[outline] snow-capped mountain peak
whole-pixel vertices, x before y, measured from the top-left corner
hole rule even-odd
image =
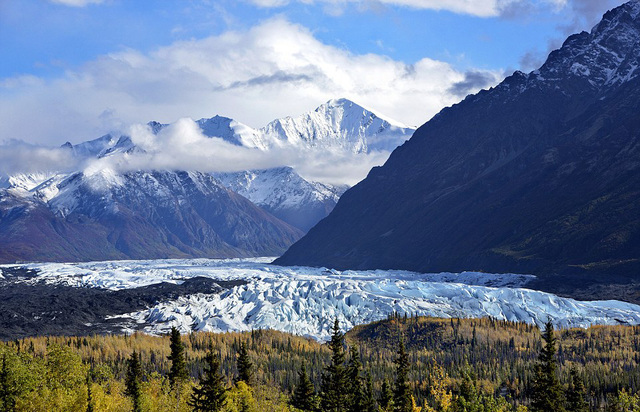
[[[208,137],[217,137],[222,139],[235,145],[259,149],[264,150],[268,149],[268,145],[259,131],[230,118],[219,116],[217,115],[211,118],[205,118],[195,121],[201,129],[204,135]]]
[[[612,87],[626,82],[638,76],[640,63],[640,1],[633,0],[607,12],[599,23],[589,32],[583,32],[570,36],[563,44],[561,48],[552,52],[543,66],[527,76],[529,81],[553,82],[568,79],[580,79],[596,90]]]
[[[297,117],[287,117],[273,121],[261,130],[265,135],[267,140],[278,146],[291,145],[297,147],[305,147],[320,148],[328,150],[344,150],[354,153],[365,153],[373,151],[391,151],[401,144],[410,137],[414,130],[394,121],[385,120],[374,113],[347,99],[342,98],[331,100],[321,105],[313,111],[305,113]]]
[[[339,198],[347,190],[347,186],[335,186],[306,180],[298,174],[290,167],[281,167],[265,170],[255,170],[232,173],[219,173],[214,175],[222,184],[231,190],[247,198],[257,205],[283,220],[305,231],[309,229],[332,210]]]

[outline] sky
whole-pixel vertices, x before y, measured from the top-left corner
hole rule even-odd
[[[298,115],[334,98],[344,97],[406,125],[419,126],[442,109],[483,88],[493,86],[515,70],[530,71],[542,64],[549,51],[560,46],[568,34],[591,29],[606,10],[621,4],[621,0],[85,0],[0,0],[0,142],[7,158],[10,144],[59,146],[66,141],[78,143],[112,132],[124,133],[133,125],[154,120],[169,124],[187,116],[193,119],[223,115],[257,128],[277,118]]]

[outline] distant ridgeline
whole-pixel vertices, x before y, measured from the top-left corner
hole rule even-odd
[[[260,256],[278,256],[332,210],[346,186],[328,184],[306,180],[290,167],[223,173],[205,171],[155,170],[113,170],[109,167],[135,157],[144,164],[155,155],[136,144],[130,136],[108,135],[76,145],[69,143],[62,146],[62,151],[82,165],[86,163],[97,166],[69,172],[26,173],[0,177],[0,263],[23,261],[75,261],[204,257],[217,258]],[[253,129],[234,120],[218,116],[196,121],[194,125],[203,138],[217,139],[218,144],[239,146],[239,150],[259,156],[273,150],[286,148],[288,152],[301,154],[315,151],[319,157],[331,153],[344,156],[382,151],[387,153],[407,139],[415,130],[384,119],[345,98],[328,101],[315,110],[293,118],[278,119],[261,129]],[[160,136],[173,126],[150,121],[147,132]]]
[[[489,319],[452,319],[416,318],[393,315],[386,320],[357,327],[344,336],[337,327],[332,330],[331,342],[327,345],[297,336],[269,330],[225,334],[195,333],[181,336],[174,329],[170,336],[156,337],[140,334],[128,336],[36,337],[0,344],[0,406],[10,411],[104,411],[130,411],[135,406],[144,411],[324,411],[481,412],[620,411],[635,411],[640,405],[640,327],[608,326],[554,331],[551,326],[542,333],[536,326]],[[216,407],[198,408],[210,400]]]
[[[543,287],[570,294],[578,287],[639,281],[640,267],[640,88],[640,2],[632,1],[608,12],[590,33],[584,32],[569,37],[559,49],[552,52],[542,67],[530,73],[516,72],[493,89],[482,91],[441,112],[417,130],[411,139],[393,152],[386,165],[373,169],[366,179],[345,193],[332,213],[275,262],[283,265],[325,266],[340,269],[404,269],[425,272],[476,270],[497,273],[529,273],[541,276]]]

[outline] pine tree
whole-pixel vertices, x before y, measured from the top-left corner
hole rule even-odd
[[[171,389],[176,389],[177,385],[187,380],[188,374],[186,366],[185,351],[184,345],[181,341],[181,336],[179,331],[173,326],[170,333],[170,354],[167,359],[171,362],[171,367],[168,376]]]
[[[382,384],[380,398],[378,402],[380,407],[383,411],[390,410],[393,406],[393,392],[389,383],[385,378]]]
[[[404,341],[401,337],[398,348],[397,357],[393,361],[397,365],[396,380],[393,399],[394,403],[394,412],[412,412],[413,408],[412,395],[408,380],[409,365],[408,356],[405,350]]]
[[[141,412],[141,401],[142,393],[141,389],[142,371],[139,356],[136,351],[134,351],[128,361],[128,368],[125,380],[126,389],[125,394],[131,398],[133,403],[133,412]]]
[[[345,360],[344,345],[344,336],[340,330],[338,319],[336,319],[333,326],[331,339],[329,343],[329,347],[332,352],[331,361],[330,365],[326,368],[322,378],[321,405],[323,412],[346,412],[347,408],[347,386],[345,369],[344,364]]]
[[[2,359],[2,363],[0,371],[0,405],[2,412],[11,412],[15,411],[16,401],[15,396],[15,392],[12,387],[10,374],[6,354],[3,353]]]
[[[316,410],[315,397],[315,390],[313,384],[309,378],[306,371],[306,367],[303,365],[298,373],[299,377],[299,382],[295,389],[291,402],[291,406],[306,412],[312,412]]]
[[[562,389],[557,376],[557,362],[555,357],[556,353],[556,340],[552,323],[548,321],[542,336],[544,344],[535,368],[535,374],[532,403],[531,408],[531,412],[546,412],[550,411],[559,412],[564,412],[564,405]]]
[[[586,390],[583,381],[576,368],[572,368],[570,372],[571,381],[567,391],[567,412],[585,412],[589,411],[588,404],[585,399],[586,397]]]
[[[190,399],[188,405],[192,407],[194,412],[216,412],[220,411],[225,407],[226,401],[226,389],[224,385],[224,379],[220,372],[220,362],[218,357],[213,354],[213,350],[210,349],[205,358],[204,376],[200,376],[200,386],[194,388]]]
[[[251,383],[253,372],[253,365],[249,357],[245,342],[241,342],[237,360],[238,376],[237,381],[244,381],[248,385],[252,384]]]

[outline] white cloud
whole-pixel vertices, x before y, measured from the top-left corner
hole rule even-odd
[[[211,138],[203,135],[197,124],[191,119],[184,118],[163,129],[155,136],[147,125],[135,125],[130,128],[128,133],[136,146],[143,150],[128,154],[117,154],[89,161],[83,166],[84,174],[91,175],[107,170],[122,172],[141,170],[191,170],[203,172],[230,172],[286,166],[290,166],[303,176],[311,180],[335,184],[344,184],[353,185],[364,178],[371,168],[382,164],[389,156],[389,152],[360,153],[356,154],[339,151],[322,151],[312,148],[276,147],[268,151],[233,145],[219,138]]]
[[[444,62],[425,58],[411,65],[376,54],[356,54],[319,42],[307,28],[276,18],[243,32],[231,32],[199,40],[181,41],[146,54],[132,49],[103,56],[57,79],[45,81],[31,77],[0,80],[0,138],[13,138],[38,143],[59,144],[67,140],[74,143],[96,137],[112,129],[116,130],[127,124],[142,123],[153,120],[169,123],[180,117],[210,117],[216,114],[224,115],[255,127],[261,127],[273,119],[307,111],[332,98],[346,97],[404,123],[414,125],[422,124],[444,107],[458,101],[461,94],[452,92],[452,86],[465,81],[468,76]],[[498,80],[498,73],[485,72],[487,83]],[[485,85],[474,83],[471,92]]]
[[[460,13],[469,14],[484,17],[495,16],[499,14],[499,6],[500,0],[291,0],[248,0],[254,4],[261,7],[281,7],[295,1],[306,3],[318,3],[331,6],[326,10],[338,10],[350,3],[368,7],[373,4],[377,4],[409,7],[419,9],[444,10]]]
[[[260,7],[269,8],[282,7],[295,2],[311,4],[324,4],[327,12],[331,14],[341,14],[345,6],[352,4],[358,6],[362,9],[368,9],[374,6],[397,6],[417,9],[440,10],[482,17],[493,17],[502,16],[511,17],[515,14],[530,13],[536,9],[544,9],[547,13],[551,7],[551,12],[560,12],[565,13],[570,12],[569,19],[576,18],[580,19],[594,9],[602,10],[604,5],[619,5],[621,0],[247,0]]]
[[[52,3],[57,4],[74,7],[84,7],[90,4],[99,4],[104,2],[106,0],[48,0]]]
[[[26,173],[56,171],[70,171],[78,166],[77,160],[73,158],[71,151],[60,148],[55,148],[36,146],[21,141],[11,140],[0,144],[0,177],[4,175],[10,175],[16,173]]]

